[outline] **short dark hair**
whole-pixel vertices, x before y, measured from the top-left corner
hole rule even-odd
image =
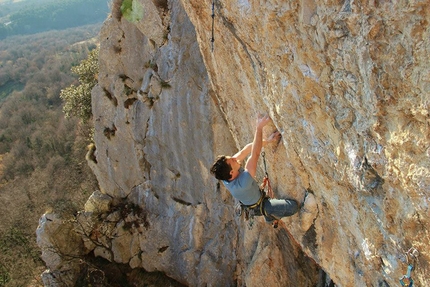
[[[214,175],[216,179],[221,180],[228,180],[232,177],[230,173],[232,169],[230,165],[226,162],[226,156],[222,155],[217,157],[210,170],[210,172]]]

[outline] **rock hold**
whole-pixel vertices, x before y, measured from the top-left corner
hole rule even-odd
[[[311,226],[314,222],[318,214],[318,206],[314,194],[310,193],[309,192],[306,196],[305,200],[302,207],[299,212],[300,212],[300,225],[303,232],[307,231]]]
[[[90,197],[85,204],[84,208],[85,212],[97,213],[101,213],[108,212],[110,209],[112,199],[109,195],[103,194],[99,191],[95,191]]]

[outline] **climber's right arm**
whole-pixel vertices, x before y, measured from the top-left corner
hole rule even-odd
[[[261,150],[263,146],[263,142],[262,135],[264,126],[268,124],[271,120],[269,116],[265,115],[267,116],[259,116],[257,120],[257,126],[255,131],[253,143],[252,144],[251,155],[248,159],[246,163],[245,168],[250,174],[253,177],[257,176],[256,175],[258,159],[260,155]]]
[[[251,153],[252,149],[253,142],[246,144],[239,152],[238,152],[234,155],[231,157],[238,159],[236,160],[242,161]],[[263,139],[262,144],[263,147],[272,142],[278,141],[280,139],[280,135],[279,131],[276,131],[270,135],[267,139]]]

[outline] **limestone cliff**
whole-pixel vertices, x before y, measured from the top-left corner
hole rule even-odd
[[[134,0],[143,10],[142,20],[129,23],[119,12],[120,1],[114,1],[112,16],[107,19],[101,33],[99,85],[93,90],[93,111],[96,149],[88,161],[100,183],[100,192],[95,193],[77,217],[74,229],[82,238],[80,254],[90,254],[150,271],[160,271],[179,282],[192,286],[323,286],[329,276],[337,286],[397,286],[409,263],[415,264],[412,276],[417,286],[430,286],[429,248],[430,158],[429,128],[430,82],[430,1],[290,1],[268,0],[214,1],[214,23],[210,0]],[[310,226],[303,229],[301,214],[283,220],[287,229],[273,229],[258,217],[252,229],[233,214],[234,198],[209,175],[209,167],[217,154],[230,154],[252,140],[255,114],[268,112],[274,124],[266,129],[267,133],[277,129],[283,134],[280,144],[266,149],[267,166],[276,195],[302,201],[306,189],[314,194],[317,204],[317,213]],[[38,230],[41,246],[46,250],[53,244],[47,232],[51,220],[45,215]],[[65,270],[44,252],[49,270],[45,275],[46,282],[54,280],[48,275]],[[407,256],[410,248],[417,251]],[[262,164],[259,179],[264,174]]]

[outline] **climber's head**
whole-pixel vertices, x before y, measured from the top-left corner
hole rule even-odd
[[[221,180],[228,180],[231,178],[231,174],[232,168],[228,162],[227,161],[229,157],[227,157],[223,155],[217,157],[210,170],[210,172],[214,175],[216,179]]]

